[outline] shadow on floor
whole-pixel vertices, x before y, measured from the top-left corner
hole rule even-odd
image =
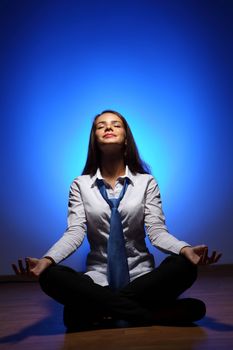
[[[198,322],[198,324],[200,327],[204,327],[209,329],[221,332],[229,332],[233,331],[233,325],[231,324],[230,324],[219,322],[215,319],[210,317],[205,317],[204,319]]]
[[[0,343],[16,343],[22,341],[27,338],[31,336],[43,336],[50,335],[65,334],[65,328],[62,321],[62,313],[63,307],[59,304],[52,302],[49,299],[47,305],[45,305],[48,310],[48,317],[37,321],[37,322],[19,330],[19,331],[6,336],[0,338]]]

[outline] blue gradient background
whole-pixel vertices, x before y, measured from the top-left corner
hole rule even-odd
[[[232,108],[233,76],[233,2],[221,0],[183,1],[172,0],[110,1],[70,1],[16,1],[1,1],[0,10],[1,36],[1,254],[0,274],[11,273],[10,263],[22,256],[41,256],[61,235],[65,229],[69,186],[74,178],[81,173],[86,157],[89,133],[94,115],[106,108],[116,109],[126,117],[135,137],[142,158],[151,165],[152,171],[159,183],[168,227],[172,234],[193,244],[207,243],[211,249],[217,249],[223,252],[222,263],[233,263],[231,239],[233,204],[232,170],[233,128]],[[66,261],[70,265],[84,270],[88,244],[86,240],[77,253]],[[150,246],[158,263],[163,256]]]

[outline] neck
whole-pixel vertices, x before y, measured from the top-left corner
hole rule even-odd
[[[101,165],[101,173],[104,178],[111,179],[115,179],[125,174],[125,166],[124,159],[122,156],[122,154],[102,154]]]

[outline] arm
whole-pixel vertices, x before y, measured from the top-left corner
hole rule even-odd
[[[146,192],[145,205],[145,212],[144,221],[147,233],[152,245],[156,247],[166,253],[172,253],[179,254],[182,248],[189,245],[188,243],[179,240],[170,234],[165,223],[165,219],[164,214],[162,210],[162,204],[161,200],[160,191],[157,183],[154,178],[150,178]]]
[[[49,249],[43,257],[51,258],[55,263],[58,263],[66,258],[72,254],[82,243],[84,239],[86,232],[86,218],[85,211],[78,182],[76,179],[72,184],[70,188],[69,196],[68,213],[68,225],[66,230],[62,237]]]
[[[165,218],[162,210],[162,206],[159,188],[154,178],[152,178],[148,186],[146,195],[145,208],[145,224],[148,235],[150,239],[151,243],[159,249],[165,252],[169,252],[183,255],[195,265],[205,265],[215,263],[219,260],[222,254],[215,251],[208,257],[208,247],[205,245],[200,245],[192,247],[188,244],[186,242],[180,241],[170,234],[169,235],[168,230],[165,224]]]
[[[37,277],[47,268],[51,265],[59,262],[64,259],[68,256],[72,254],[81,244],[84,238],[86,230],[86,219],[85,212],[80,192],[77,181],[74,181],[71,186],[69,195],[68,216],[68,227],[67,229],[59,241],[57,241],[41,259],[27,257],[25,260],[25,267],[21,258],[18,261],[18,267],[16,264],[12,264],[12,268],[17,275],[21,275],[28,276]]]

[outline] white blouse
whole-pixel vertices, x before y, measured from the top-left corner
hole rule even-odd
[[[183,247],[190,245],[185,242],[177,239],[169,233],[165,223],[165,219],[162,208],[159,188],[157,182],[153,176],[148,174],[133,174],[126,165],[126,170],[125,175],[118,178],[114,189],[105,181],[109,198],[118,197],[122,188],[122,181],[126,176],[129,180],[129,184],[125,194],[119,205],[118,209],[121,216],[130,276],[131,281],[140,276],[151,271],[154,267],[154,258],[149,252],[145,242],[145,233],[147,233],[152,245],[167,253],[173,253],[178,254]],[[94,281],[94,282],[103,286],[108,285],[107,276],[107,244],[109,235],[111,210],[108,204],[102,196],[96,183],[96,179],[103,179],[99,169],[94,176],[86,175],[82,175],[75,178],[71,185],[70,189],[68,211],[68,227],[63,235],[51,248],[44,256],[50,256],[57,264],[73,253],[82,243],[86,233],[90,246],[90,251],[87,257],[87,270],[85,274],[89,275]]]

